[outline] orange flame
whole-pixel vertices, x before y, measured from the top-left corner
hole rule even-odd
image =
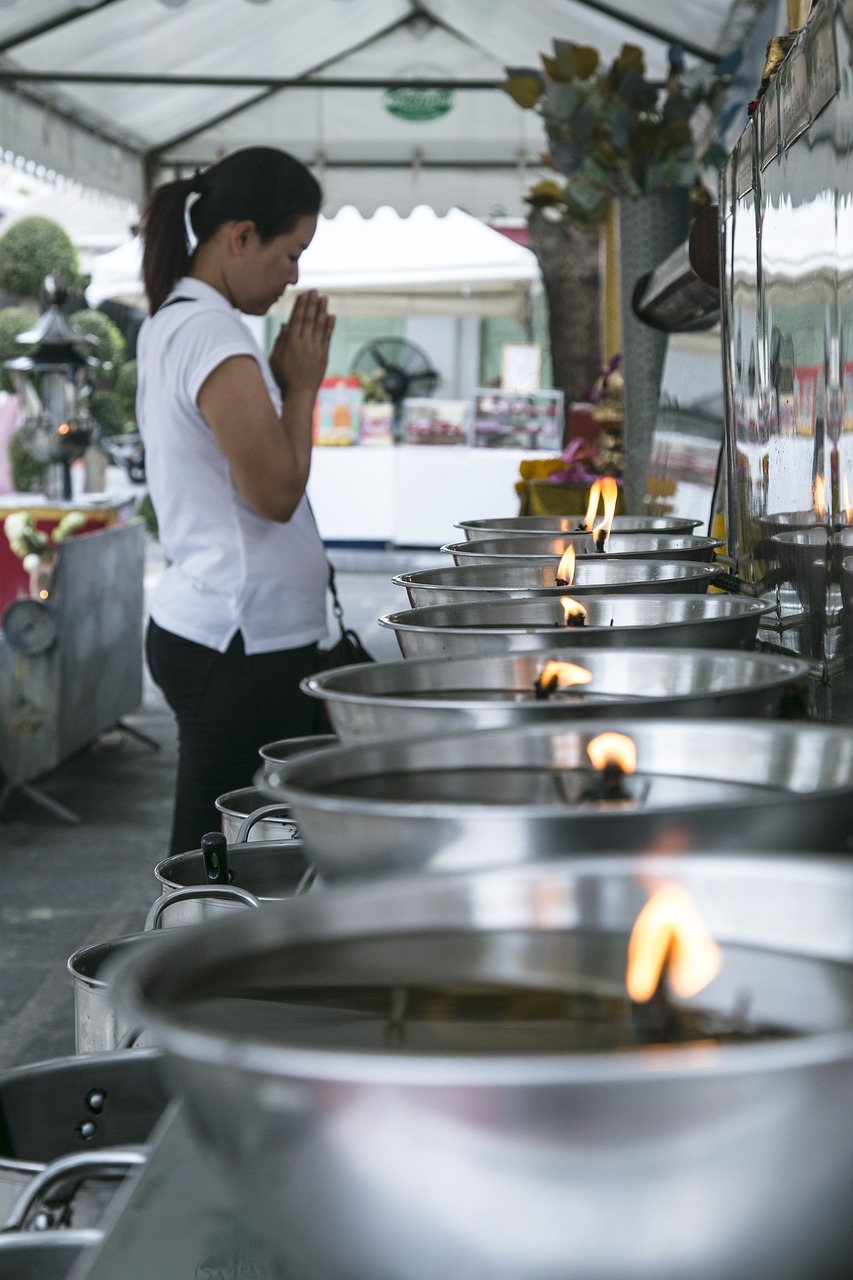
[[[596,770],[602,770],[609,764],[617,764],[625,774],[635,773],[637,757],[636,745],[632,739],[626,735],[616,732],[605,732],[590,740],[586,747],[589,759]]]
[[[594,535],[598,534],[603,530],[603,538],[605,539],[609,536],[618,498],[618,487],[616,481],[613,477],[608,476],[601,479],[601,496],[603,507],[603,516],[601,520],[592,530]]]
[[[719,971],[722,963],[719,949],[706,928],[691,897],[681,885],[667,882],[654,893],[637,917],[629,941],[626,980],[629,995],[633,1001],[642,1003],[650,999],[658,988],[665,966],[667,981],[675,995],[686,998],[696,994],[711,982]]]
[[[57,429],[57,434],[66,434],[70,432],[71,428],[67,423],[62,423]]]
[[[557,579],[562,583],[569,585],[573,582],[576,559],[576,553],[573,545],[571,543],[567,548],[560,560],[557,568],[556,575]]]
[[[543,686],[550,685],[552,680],[556,682],[554,688],[559,689],[565,688],[578,684],[586,684],[592,681],[593,677],[591,672],[576,664],[554,660],[547,660],[544,665],[537,679],[537,683]]]
[[[563,610],[564,619],[565,625],[569,624],[570,619],[575,618],[581,618],[586,619],[587,615],[587,611],[580,602],[568,596],[560,597],[560,604]]]
[[[589,492],[587,510],[583,522],[583,526],[587,529],[591,529],[594,520],[597,513],[601,492],[601,480],[596,480],[591,486]]]
[[[847,478],[845,475],[842,479],[842,493],[845,516],[846,523],[850,524],[853,520],[853,505],[851,505]]]
[[[826,513],[826,487],[824,478],[819,475],[815,477],[813,492],[813,509],[817,515],[824,517]]]

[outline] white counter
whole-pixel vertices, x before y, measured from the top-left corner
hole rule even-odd
[[[555,456],[555,451],[402,445],[392,446],[366,446],[315,447],[308,491],[322,537],[328,541],[373,541],[406,546],[437,546],[462,539],[462,532],[453,527],[459,520],[517,515],[520,503],[514,488],[522,459]]]

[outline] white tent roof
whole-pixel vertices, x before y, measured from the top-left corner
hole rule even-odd
[[[781,0],[604,0],[316,0],[77,0],[3,0],[0,4],[0,146],[88,185],[139,201],[155,182],[250,143],[284,146],[316,169],[328,194],[327,212],[351,203],[367,214],[386,203],[405,213],[423,202],[443,211],[456,204],[482,216],[502,211],[518,215],[545,142],[538,115],[518,108],[500,88],[508,67],[535,65],[556,37],[595,46],[608,61],[627,40],[644,47],[651,76],[664,74],[668,44],[680,41],[691,62],[714,63],[753,34],[760,15]]]
[[[289,290],[273,313],[288,314],[295,293],[313,288],[329,294],[333,311],[342,314],[517,314],[523,307],[526,293],[541,280],[534,253],[457,208],[440,217],[430,208],[420,205],[406,218],[385,206],[366,219],[353,207],[344,207],[332,218],[321,216],[314,239],[300,260],[300,279],[296,290]],[[95,307],[107,298],[140,300],[141,243],[137,238],[94,261],[87,299]]]

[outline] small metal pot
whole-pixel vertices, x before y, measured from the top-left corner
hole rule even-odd
[[[249,787],[228,792],[217,798],[215,805],[221,816],[221,830],[229,844],[247,840],[256,841],[292,840],[298,837],[298,829],[288,807],[280,802],[276,803],[275,796],[263,787]],[[243,833],[247,818],[252,818],[252,821]]]
[[[5,1119],[0,1131],[0,1223],[4,1222],[32,1179],[58,1158],[117,1145],[146,1143],[170,1096],[160,1075],[162,1053],[151,1049],[62,1058],[0,1072],[0,1114]],[[92,1226],[75,1213],[73,1226]]]
[[[93,1252],[103,1239],[103,1233],[96,1230],[71,1229],[66,1231],[46,1234],[23,1232],[0,1235],[0,1280],[67,1280],[72,1268],[83,1257]]]
[[[554,515],[550,516],[526,516],[491,518],[457,522],[454,527],[462,529],[468,541],[502,536],[557,535],[587,531],[583,516]],[[683,533],[690,534],[704,521],[685,517],[665,516],[617,515],[612,519],[611,530],[614,534],[660,533],[673,534]]]
[[[405,587],[412,608],[512,598],[549,598],[564,595],[584,596],[591,593],[618,594],[667,593],[704,594],[724,572],[723,565],[701,562],[618,559],[602,556],[578,558],[571,587],[556,584],[557,563],[538,565],[468,565],[410,572],[395,576],[392,583]]]
[[[318,734],[286,739],[266,744],[258,750],[262,761],[261,779],[264,783],[268,783],[271,775],[278,776],[282,766],[295,756],[336,745],[337,740],[335,734]]]

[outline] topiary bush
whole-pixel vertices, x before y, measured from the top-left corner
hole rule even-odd
[[[126,341],[118,326],[107,316],[99,311],[85,309],[75,312],[68,317],[69,324],[81,334],[95,338],[97,344],[87,350],[101,362],[100,368],[93,370],[93,381],[101,388],[113,388],[126,355]]]
[[[89,402],[89,411],[99,426],[103,435],[108,436],[119,435],[135,428],[133,422],[128,422],[121,400],[115,391],[109,390],[100,390],[93,393]]]
[[[16,341],[17,335],[31,328],[39,317],[34,309],[23,306],[13,306],[0,309],[0,389],[12,392],[13,386],[9,372],[3,365],[6,360],[29,354],[34,349],[31,344],[21,344]]]
[[[17,431],[9,438],[8,453],[12,483],[16,492],[41,492],[43,484],[45,465],[34,458],[22,443],[21,432]]]
[[[138,385],[138,370],[137,361],[133,359],[125,362],[119,369],[115,384],[115,391],[120,398],[127,418],[135,422],[137,389]]]
[[[77,282],[79,273],[79,258],[77,249],[63,228],[51,219],[39,216],[28,216],[14,223],[0,238],[0,289],[21,298],[39,298],[46,275],[61,276],[70,286]]]

